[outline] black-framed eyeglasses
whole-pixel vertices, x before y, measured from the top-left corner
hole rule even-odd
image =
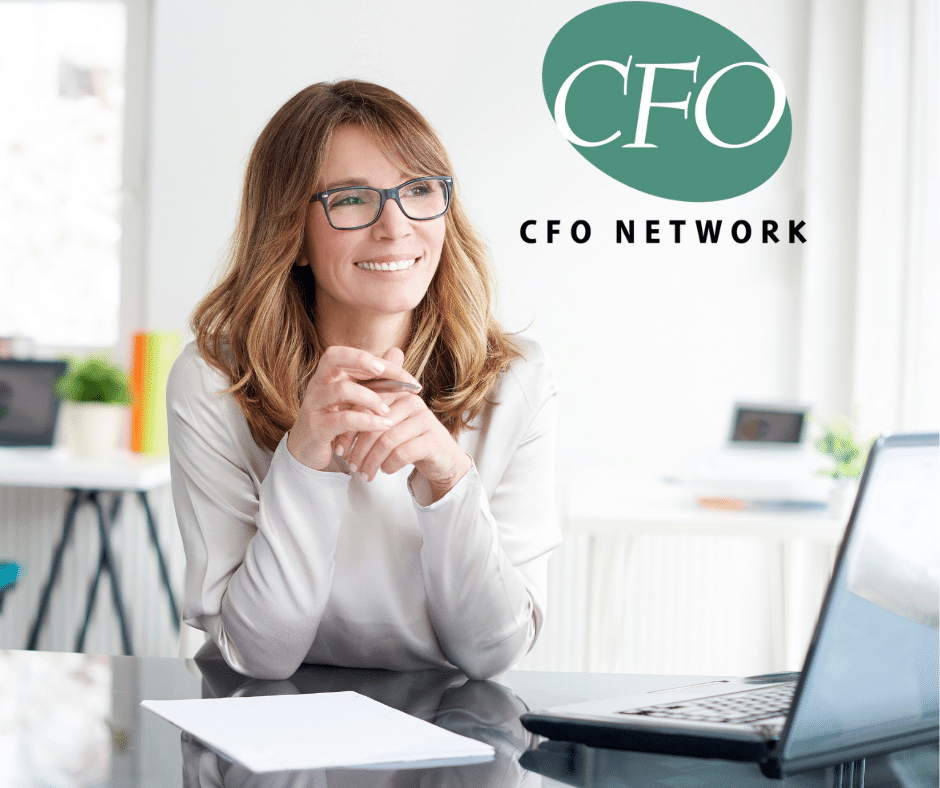
[[[453,187],[453,178],[445,176],[435,176],[414,179],[390,189],[380,189],[369,187],[341,187],[317,193],[311,198],[311,202],[318,201],[323,205],[329,222],[334,229],[349,230],[365,228],[375,223],[379,218],[387,200],[391,199],[396,202],[404,215],[413,220],[423,221],[438,218],[446,214],[449,209]]]

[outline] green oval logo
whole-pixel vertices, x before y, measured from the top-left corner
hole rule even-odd
[[[718,23],[690,11],[658,2],[616,2],[586,11],[566,23],[550,42],[543,62],[543,90],[558,129],[583,157],[606,174],[641,192],[673,200],[697,202],[724,200],[749,192],[770,178],[786,157],[793,129],[783,81],[747,43]]]

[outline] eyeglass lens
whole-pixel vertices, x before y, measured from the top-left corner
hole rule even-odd
[[[326,199],[330,221],[337,228],[354,228],[369,224],[377,218],[381,204],[381,196],[376,190],[365,187],[353,187],[330,194]],[[446,212],[448,201],[446,184],[442,179],[428,178],[410,182],[399,189],[399,199],[403,211],[409,218],[418,220],[434,218]]]

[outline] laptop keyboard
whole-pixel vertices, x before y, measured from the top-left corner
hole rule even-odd
[[[639,715],[648,717],[678,719],[690,721],[715,722],[734,724],[743,724],[755,722],[788,714],[796,684],[792,682],[787,684],[777,685],[676,703],[656,705],[618,712],[627,715]]]

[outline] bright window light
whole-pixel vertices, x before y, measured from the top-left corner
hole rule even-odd
[[[0,2],[0,336],[28,338],[34,345],[108,347],[117,343],[120,272],[119,257],[121,230],[121,161],[123,126],[126,8],[122,2]]]

